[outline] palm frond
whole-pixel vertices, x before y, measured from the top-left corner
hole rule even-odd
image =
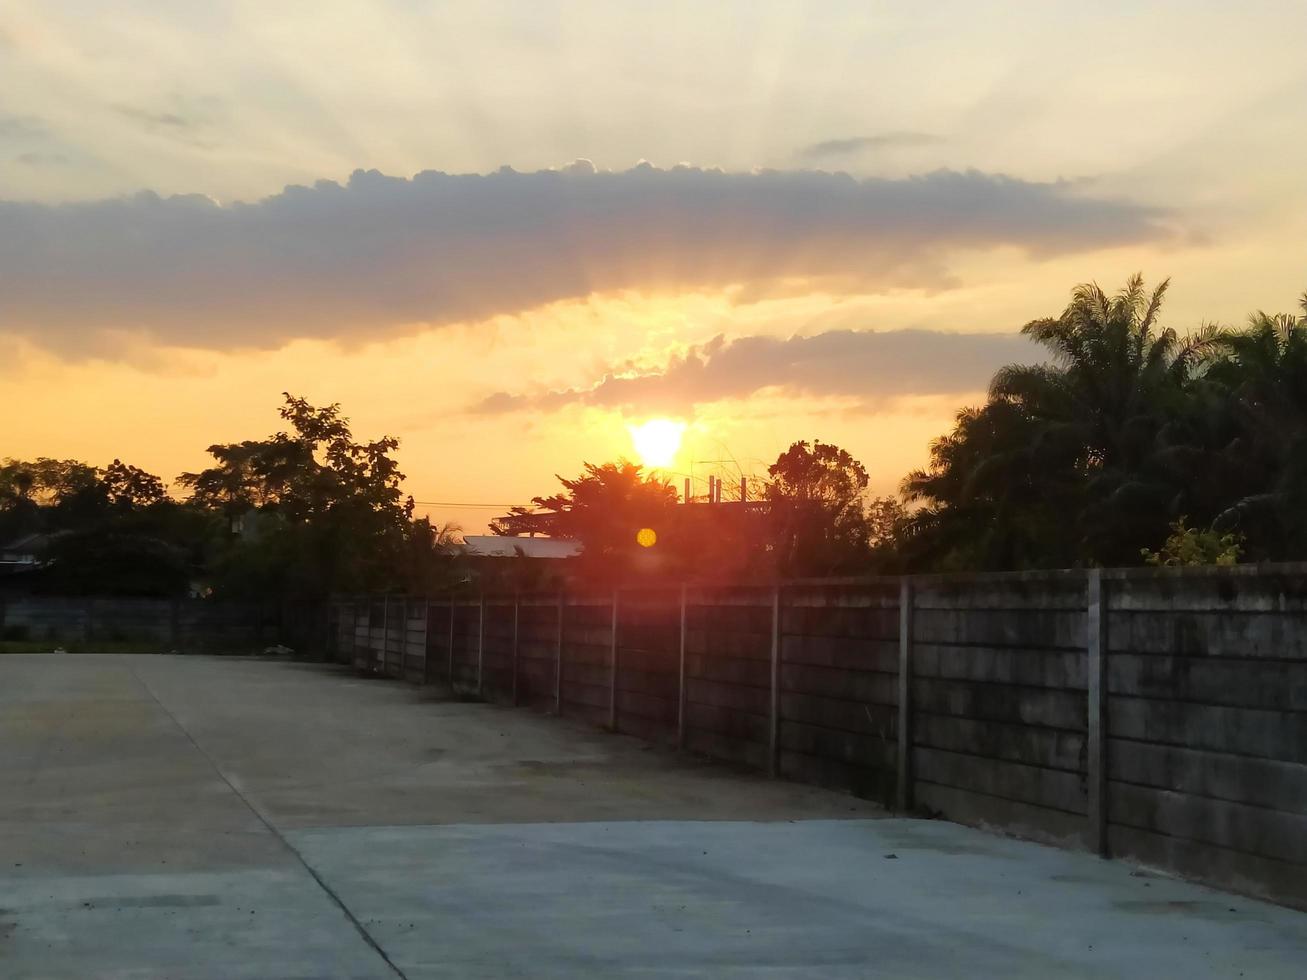
[[[1147,332],[1151,329],[1161,308],[1166,293],[1169,287],[1170,281],[1169,277],[1162,280],[1153,292],[1146,311],[1140,326],[1142,331]],[[1137,274],[1141,288],[1142,286],[1142,275]]]

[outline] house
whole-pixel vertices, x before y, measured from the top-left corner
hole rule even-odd
[[[67,535],[67,530],[50,533],[40,532],[30,533],[0,546],[0,591],[21,593],[30,588],[36,579],[36,573],[46,566],[51,543]]]
[[[9,573],[13,574],[37,570],[45,564],[51,543],[70,533],[66,531],[57,531],[52,533],[42,532],[29,533],[0,547],[0,573]]]

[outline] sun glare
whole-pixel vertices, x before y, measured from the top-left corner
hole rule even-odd
[[[662,418],[654,418],[640,425],[628,427],[636,451],[645,468],[665,468],[671,464],[680,446],[683,434],[686,427],[684,423]]]

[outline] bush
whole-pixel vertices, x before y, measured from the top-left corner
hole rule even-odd
[[[1143,548],[1141,554],[1147,564],[1157,566],[1202,566],[1206,565],[1229,566],[1237,564],[1241,553],[1242,537],[1233,533],[1222,533],[1210,528],[1205,530],[1186,527],[1186,518],[1182,517],[1171,525],[1171,533],[1160,550],[1155,552]]]

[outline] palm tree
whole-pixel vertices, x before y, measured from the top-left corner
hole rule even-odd
[[[954,522],[953,531],[979,550],[963,561],[979,560],[986,567],[1134,561],[1189,501],[1170,454],[1172,426],[1185,415],[1193,384],[1221,350],[1222,331],[1209,326],[1186,338],[1157,323],[1168,281],[1149,291],[1137,273],[1113,296],[1094,283],[1078,285],[1060,316],[1031,321],[1021,331],[1050,352],[1049,363],[1006,366],[993,376],[987,406],[960,414],[956,431],[933,446],[931,469],[911,475],[902,487],[906,496],[926,505],[915,526]]]
[[[1245,332],[1229,333],[1222,340],[1227,357],[1213,371],[1213,380],[1222,387],[1240,432],[1227,451],[1236,460],[1248,486],[1217,518],[1218,526],[1239,530],[1251,539],[1252,553],[1260,557],[1300,557],[1307,546],[1307,439],[1307,292],[1300,298],[1301,315],[1254,313]]]
[[[1015,401],[1050,426],[1067,425],[1080,434],[1087,452],[1086,465],[1107,470],[1136,468],[1152,450],[1157,429],[1166,409],[1172,407],[1187,385],[1221,348],[1223,332],[1213,326],[1183,338],[1172,329],[1158,327],[1157,319],[1170,281],[1166,279],[1148,294],[1141,274],[1135,274],[1115,296],[1108,296],[1097,283],[1082,284],[1074,289],[1071,302],[1059,317],[1031,321],[1021,331],[1051,351],[1054,365],[1012,365],[998,371],[990,385],[991,398]]]
[[[1131,561],[1165,523],[1187,508],[1186,487],[1174,466],[1169,428],[1183,414],[1194,382],[1221,352],[1225,333],[1212,325],[1184,337],[1157,322],[1170,280],[1149,291],[1137,273],[1112,297],[1094,282],[1076,287],[1070,303],[1059,317],[1031,321],[1022,331],[1052,352],[1052,365],[1006,367],[997,373],[990,387],[991,399],[1014,402],[1038,423],[1039,439],[1082,448],[1078,464],[1086,480],[1081,527],[1085,561]]]

